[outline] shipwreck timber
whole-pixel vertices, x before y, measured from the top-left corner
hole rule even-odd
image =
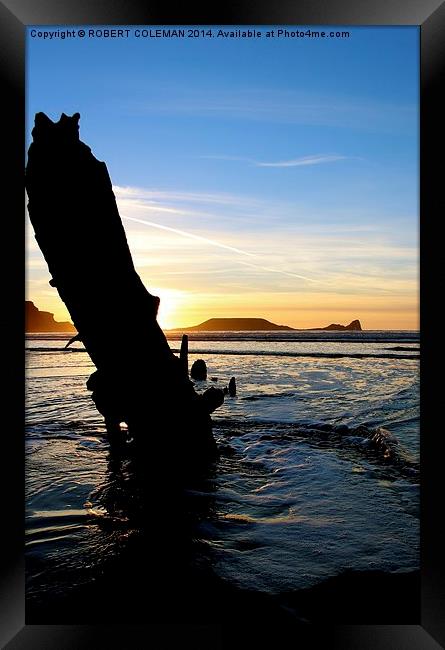
[[[190,458],[213,456],[216,448],[212,433],[210,413],[223,402],[223,391],[213,388],[198,396],[185,370],[185,347],[182,361],[173,354],[157,321],[159,299],[146,289],[135,269],[117,206],[106,164],[96,159],[88,146],[79,140],[78,112],[71,117],[63,114],[56,124],[43,113],[36,113],[26,170],[26,188],[29,200],[28,209],[37,242],[46,260],[55,287],[66,306],[81,339],[97,370],[87,382],[98,410],[104,415],[109,433],[116,432],[120,422],[126,422],[131,436],[138,442],[149,440],[150,449],[175,448]]]

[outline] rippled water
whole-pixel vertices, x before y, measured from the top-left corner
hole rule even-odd
[[[223,387],[235,375],[239,392],[214,413],[214,433],[223,453],[209,475],[187,486],[182,505],[171,503],[171,512],[156,513],[158,529],[189,512],[190,561],[238,587],[274,594],[314,585],[347,569],[401,572],[419,568],[418,472],[419,450],[418,333],[310,333],[306,336],[289,333],[190,336],[190,365],[197,357],[205,358],[209,372],[208,382],[195,382],[198,392],[211,385]],[[167,465],[165,485],[152,486],[147,508],[147,492],[142,492],[130,458],[112,458],[101,419],[84,384],[94,368],[80,343],[64,352],[63,347],[69,335],[33,335],[27,341],[27,413],[26,452],[27,534],[27,593],[29,603],[45,600],[48,591],[64,593],[116,568],[136,540],[144,535],[169,479]],[[177,348],[177,337],[171,336],[171,347]],[[377,428],[385,429],[377,440],[374,436]]]

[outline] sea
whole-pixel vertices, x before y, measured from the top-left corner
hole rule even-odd
[[[211,386],[224,388],[232,377],[236,378],[237,395],[226,397],[223,405],[213,413],[214,435],[221,451],[209,474],[184,486],[180,502],[171,498],[158,514],[169,479],[168,458],[138,459],[149,474],[151,464],[165,466],[165,479],[147,496],[135,498],[131,460],[112,457],[102,417],[96,410],[85,382],[95,368],[80,341],[64,350],[71,334],[27,334],[26,343],[26,606],[46,623],[56,599],[82,593],[82,588],[107,578],[109,586],[130,557],[134,566],[147,566],[147,548],[165,535],[169,555],[153,562],[165,562],[165,580],[174,581],[172,550],[186,541],[188,565],[231,589],[275,598],[313,588],[351,572],[375,572],[386,575],[410,574],[419,570],[419,331],[279,331],[271,332],[189,332],[189,366],[198,358],[206,360],[208,380],[194,383],[198,393]],[[171,349],[179,354],[181,333],[166,333]],[[190,516],[187,526],[183,525],[185,511]]]

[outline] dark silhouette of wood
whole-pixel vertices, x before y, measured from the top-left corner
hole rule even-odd
[[[135,269],[105,163],[96,159],[88,146],[79,140],[78,112],[71,117],[62,114],[59,122],[54,123],[43,113],[36,113],[26,170],[26,188],[29,200],[28,209],[35,236],[52,276],[51,285],[55,286],[68,311],[86,349],[97,369],[87,383],[97,407],[114,433],[119,422],[127,422],[132,437],[140,441],[148,436],[154,449],[172,448],[172,438],[177,449],[190,452],[189,457],[215,453],[215,445],[211,430],[210,410],[218,400],[198,395],[183,370],[183,364],[172,352],[156,318],[160,299],[146,289]]]
[[[64,349],[68,349],[73,343],[77,342],[81,342],[81,338],[79,334],[77,334],[71,338],[64,347]]]
[[[182,337],[180,352],[180,358],[183,368],[184,373],[188,378],[188,337],[185,333]]]
[[[194,379],[198,381],[203,381],[207,379],[207,367],[205,361],[202,359],[196,359],[192,365],[190,373],[190,376]]]

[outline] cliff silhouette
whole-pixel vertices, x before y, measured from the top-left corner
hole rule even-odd
[[[321,328],[311,328],[311,330],[338,331],[362,331],[361,322],[357,319],[358,320],[354,320],[349,324],[344,326],[340,324],[331,324],[325,327]]]
[[[259,331],[284,330],[291,331],[293,328],[287,326],[277,325],[263,318],[211,318],[200,324],[192,327],[185,328],[181,331]]]
[[[39,310],[32,301],[25,301],[25,330],[27,333],[48,332],[75,332],[76,330],[71,322],[59,322],[55,321],[53,313]]]
[[[360,320],[353,320],[349,325],[331,324],[325,327],[304,329],[294,328],[283,325],[278,325],[262,318],[211,318],[198,325],[185,328],[176,328],[175,331],[193,332],[204,331],[321,331],[362,331]]]

